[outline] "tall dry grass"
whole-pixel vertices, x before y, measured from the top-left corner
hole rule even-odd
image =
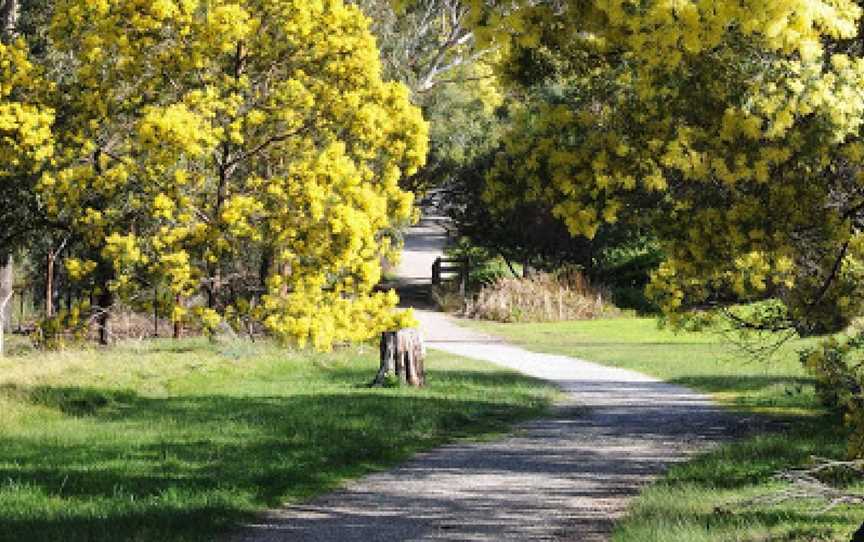
[[[527,278],[500,278],[490,285],[483,288],[476,297],[466,308],[467,315],[472,318],[502,322],[546,322],[595,319],[619,314],[618,309],[611,304],[611,295],[604,289],[591,285],[582,274],[574,270],[569,270],[564,272],[537,274]]]

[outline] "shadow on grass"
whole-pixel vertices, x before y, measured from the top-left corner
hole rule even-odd
[[[132,391],[79,387],[18,387],[5,385],[0,393],[60,412],[70,423],[5,438],[0,445],[0,540],[21,540],[24,532],[33,540],[118,540],[133,539],[208,540],[225,527],[249,518],[259,508],[277,506],[287,499],[305,497],[338,486],[342,480],[394,464],[421,449],[454,437],[505,431],[513,421],[540,415],[546,405],[541,401],[503,399],[453,400],[434,396],[434,389],[422,392],[403,390],[359,390],[313,394],[258,396],[207,395],[160,397],[144,397]],[[441,375],[439,382],[454,386],[492,388],[526,383],[519,376],[455,371]],[[333,381],[356,383],[363,370],[334,370],[328,375]]]
[[[824,502],[794,501],[776,504],[755,504],[748,501],[755,495],[774,495],[780,489],[776,476],[779,472],[809,464],[813,456],[843,458],[846,454],[847,432],[837,415],[826,413],[819,405],[812,392],[812,383],[807,379],[776,376],[702,376],[676,379],[677,384],[712,392],[730,394],[743,393],[730,404],[744,409],[737,417],[743,422],[738,437],[672,468],[636,501],[629,515],[616,528],[614,540],[662,541],[669,540],[766,540],[779,541],[806,540],[847,540],[864,517],[864,511],[846,506],[825,513]],[[778,407],[764,410],[772,414],[753,414],[752,407]],[[657,535],[672,525],[674,533]],[[861,486],[862,479],[843,481]]]
[[[774,410],[781,417],[786,417],[783,411],[794,412],[796,416],[806,413],[813,415],[823,415],[826,411],[817,401],[814,391],[814,380],[810,378],[768,374],[770,375],[710,375],[684,376],[668,380],[669,382],[712,394],[717,394],[727,400],[729,405],[737,408]]]
[[[791,389],[798,388],[812,387],[814,382],[811,378],[776,375],[736,375],[708,375],[684,376],[669,380],[669,382],[714,392],[754,391],[777,386],[786,386]]]

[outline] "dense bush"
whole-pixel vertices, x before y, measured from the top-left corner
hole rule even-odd
[[[864,392],[864,332],[859,332],[847,338],[832,337],[823,341],[817,346],[800,353],[801,360],[805,367],[816,379],[816,389],[822,403],[827,407],[837,411],[843,417],[843,421],[850,428],[849,453],[851,457],[864,458]]]
[[[651,273],[656,270],[662,260],[660,252],[652,247],[646,247],[641,250],[620,250],[618,254],[610,255],[604,258],[603,264],[592,273],[593,282],[600,283],[609,288],[612,296],[612,300],[617,307],[634,310],[641,314],[654,314],[659,312],[659,307],[645,295],[645,288],[649,281]]]

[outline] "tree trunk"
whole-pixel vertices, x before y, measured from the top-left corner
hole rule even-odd
[[[173,324],[174,324],[173,333],[173,339],[177,340],[182,337],[182,322],[180,318],[175,318]],[[177,306],[182,306],[182,299],[180,295],[176,295],[175,302]]]
[[[259,286],[262,291],[266,291],[267,281],[272,265],[274,251],[272,247],[266,246],[262,252],[261,261],[259,269]]]
[[[380,346],[380,366],[379,371],[372,383],[372,387],[385,386],[389,376],[394,376],[402,383],[417,387],[425,386],[425,368],[424,364],[425,350],[419,331],[415,329],[403,329],[396,332],[386,332],[382,334]]]
[[[98,310],[100,311],[97,320],[99,328],[99,344],[105,346],[110,345],[110,311],[113,304],[113,294],[106,289],[99,296],[98,301],[99,305]]]
[[[16,35],[16,31],[19,13],[19,0],[4,0],[0,6],[0,38],[4,41],[9,41]]]
[[[10,254],[4,263],[0,257],[0,264],[3,264],[0,268],[0,357],[4,356],[4,336],[6,329],[7,321],[11,322],[11,302],[14,292],[13,284],[14,276],[13,270],[14,266],[13,258]]]
[[[25,311],[25,292],[23,289],[19,294],[19,314],[18,318],[17,331],[22,334],[24,329]]]
[[[158,296],[158,288],[154,286],[153,307],[153,313],[154,337],[159,338],[159,326],[158,328],[159,320],[159,309],[158,305],[159,301]]]
[[[46,318],[50,318],[54,315],[53,304],[53,294],[54,286],[53,282],[54,276],[54,271],[55,253],[49,250],[46,260],[45,285],[45,314]]]
[[[14,293],[14,259],[12,255],[4,257],[0,256],[0,302],[6,301],[0,309],[0,328],[7,330],[11,330],[12,314],[13,313],[11,300]]]
[[[11,290],[5,295],[0,292],[0,313],[4,312],[10,301],[12,297],[12,292]],[[0,324],[0,358],[4,357],[5,349],[4,341],[5,331],[5,327]]]
[[[288,263],[282,263],[279,265],[279,269],[282,279],[283,277],[283,283],[280,289],[280,295],[283,297],[287,296],[289,291],[287,280],[291,273],[291,265]]]

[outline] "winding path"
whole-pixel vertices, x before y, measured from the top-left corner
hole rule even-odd
[[[551,417],[521,425],[511,436],[489,443],[458,443],[422,453],[398,468],[364,477],[339,491],[302,504],[271,511],[235,538],[239,541],[330,541],[473,540],[555,540],[608,541],[614,521],[623,514],[629,499],[672,463],[736,431],[736,420],[700,394],[630,371],[606,367],[572,358],[530,352],[460,327],[442,314],[420,309],[418,316],[429,347],[459,355],[490,361],[560,385],[566,398]],[[404,278],[419,277],[419,272],[439,254],[446,238],[433,222],[427,221],[406,236],[406,253],[397,274]]]

